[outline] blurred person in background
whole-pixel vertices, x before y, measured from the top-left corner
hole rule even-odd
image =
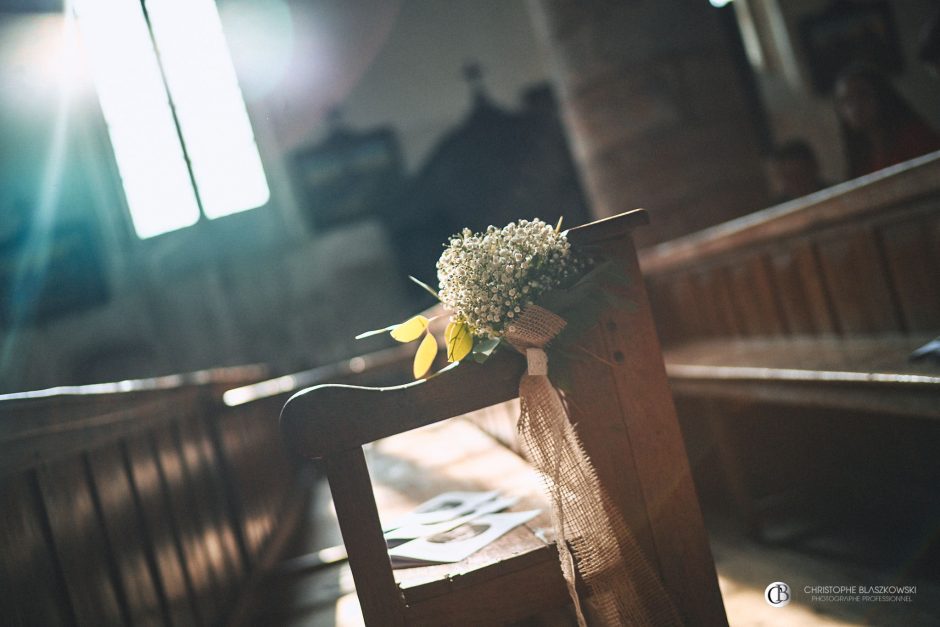
[[[848,178],[854,178],[935,150],[940,149],[940,136],[899,94],[884,75],[870,68],[862,66],[853,66],[842,73],[835,85],[836,109],[840,122],[848,167]]]

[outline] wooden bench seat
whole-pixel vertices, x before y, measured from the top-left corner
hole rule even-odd
[[[461,562],[394,570],[395,578],[411,611],[411,620],[417,623],[437,624],[445,608],[455,616],[473,616],[483,624],[510,622],[551,608],[544,605],[544,591],[538,595],[527,593],[527,586],[554,587],[558,606],[567,603],[566,589],[558,567],[557,553],[553,545],[548,503],[544,495],[540,479],[529,464],[466,420],[456,419],[380,440],[365,450],[379,512],[383,519],[392,519],[411,510],[420,503],[445,491],[458,490],[484,491],[495,490],[521,500],[508,511],[541,510],[541,514]],[[501,589],[518,591],[519,597],[514,613],[492,603],[494,592]],[[451,594],[456,588],[465,592],[460,597]],[[460,598],[462,606],[453,606],[453,598]],[[527,599],[539,599],[539,605],[533,605]],[[467,596],[466,591],[476,589],[475,595]],[[532,567],[540,571],[533,576]]]
[[[739,338],[702,340],[667,349],[664,354],[672,390],[675,395],[689,397],[739,399],[794,405],[810,410],[814,408],[850,410],[917,417],[940,418],[940,366],[928,360],[912,362],[907,359],[913,350],[930,340],[931,336],[891,336],[837,337]]]

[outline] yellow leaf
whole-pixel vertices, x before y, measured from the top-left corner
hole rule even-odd
[[[394,327],[390,332],[391,337],[400,342],[404,343],[413,341],[419,338],[427,329],[429,321],[424,315],[417,315]]]
[[[467,324],[462,322],[450,322],[447,326],[445,332],[445,339],[447,351],[447,358],[449,362],[454,362],[462,360],[472,350],[473,344],[473,339]]]
[[[413,367],[413,372],[416,380],[422,378],[430,369],[436,356],[438,348],[436,339],[431,333],[427,333],[420,344],[415,356]]]

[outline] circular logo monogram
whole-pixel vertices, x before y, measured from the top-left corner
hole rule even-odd
[[[774,582],[766,587],[764,595],[766,602],[773,607],[779,608],[788,605],[791,599],[791,593],[788,584],[781,582]]]

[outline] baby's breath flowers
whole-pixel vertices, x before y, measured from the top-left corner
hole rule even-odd
[[[452,313],[454,324],[466,324],[474,337],[495,339],[501,337],[506,326],[543,293],[562,285],[578,271],[578,265],[570,251],[570,246],[564,234],[541,220],[511,222],[501,229],[491,226],[483,233],[474,233],[467,229],[452,237],[436,266],[440,287],[438,298]]]
[[[539,219],[512,222],[500,229],[490,225],[484,233],[474,233],[468,229],[452,236],[436,266],[440,287],[438,292],[413,277],[409,277],[436,297],[452,315],[443,336],[449,362],[459,362],[468,356],[481,363],[487,359],[499,345],[506,326],[548,291],[564,286],[580,275],[586,265],[572,254],[565,234],[560,232],[560,224],[554,228]],[[421,314],[399,324],[360,334],[357,339],[388,331],[398,342],[411,342],[421,339],[414,361],[413,369],[416,380],[425,377],[430,370],[437,355],[438,344],[429,327],[430,320]]]

